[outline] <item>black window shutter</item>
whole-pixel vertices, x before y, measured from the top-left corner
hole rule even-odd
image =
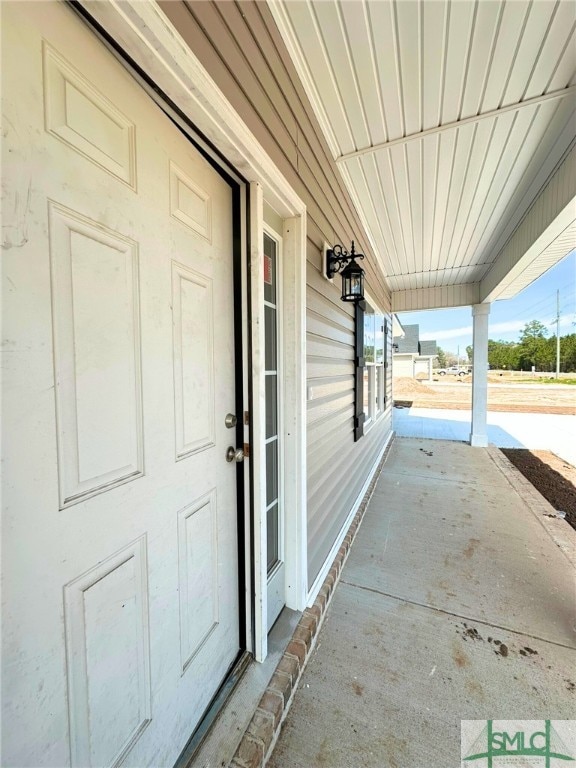
[[[355,352],[354,356],[355,368],[355,403],[354,426],[354,442],[358,441],[363,435],[364,420],[365,418],[363,401],[364,373],[364,315],[366,304],[364,300],[355,303]]]

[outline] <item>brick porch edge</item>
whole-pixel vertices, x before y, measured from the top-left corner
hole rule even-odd
[[[393,434],[355,516],[314,603],[310,608],[305,609],[289,643],[264,693],[228,768],[263,768],[272,752],[281,729],[282,723],[289,709],[303,671],[314,647],[329,604],[358,529],[394,440]]]

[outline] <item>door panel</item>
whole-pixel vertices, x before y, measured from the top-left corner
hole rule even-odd
[[[53,327],[61,501],[62,507],[108,489],[112,486],[143,474],[143,437],[142,426],[138,249],[137,243],[108,230],[71,210],[49,202],[50,247],[53,306]]]
[[[178,264],[172,264],[173,278],[172,295],[174,322],[174,370],[175,392],[176,458],[183,458],[190,454],[213,446],[215,441],[214,428],[214,342],[213,321],[214,313],[212,281]]]
[[[6,116],[3,146],[4,241],[4,415],[3,622],[3,766],[53,766],[172,765],[239,652],[238,544],[235,466],[225,463],[229,434],[223,419],[235,411],[232,234],[232,190],[68,7],[54,3],[3,3],[3,112]]]
[[[218,565],[217,500],[214,490],[197,502],[187,507],[179,513],[179,584],[181,623],[181,663],[184,672],[219,623]]]
[[[77,765],[109,765],[128,750],[152,716],[150,684],[146,550],[146,538],[142,537],[65,587],[66,636],[71,748],[72,764]]]

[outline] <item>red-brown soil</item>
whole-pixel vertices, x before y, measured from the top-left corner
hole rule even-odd
[[[488,411],[500,411],[526,413],[538,413],[568,415],[576,415],[576,391],[575,387],[554,388],[543,386],[528,385],[519,387],[511,386],[490,387],[488,391]],[[400,377],[393,380],[394,401],[396,405],[410,404],[417,407],[440,409],[471,410],[471,387],[469,382],[463,381],[435,386],[421,383],[411,378]]]
[[[557,511],[565,512],[567,521],[576,531],[576,469],[572,466],[549,451],[501,448],[500,450],[548,501]]]

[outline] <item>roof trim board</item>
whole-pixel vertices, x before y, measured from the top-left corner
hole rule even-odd
[[[517,111],[525,107],[537,105],[548,101],[560,99],[576,94],[576,84],[560,90],[534,97],[518,103],[510,105],[434,127],[402,137],[370,146],[336,157],[336,163],[346,162],[351,159],[387,149],[413,141],[422,139],[428,136],[452,130],[468,125],[473,124],[485,119],[501,116],[509,112]]]
[[[530,269],[531,282],[542,274],[559,259],[554,244],[561,237],[563,243],[573,230],[576,217],[576,145],[574,145],[554,172],[509,240],[497,257],[493,265],[481,282],[480,294],[482,302],[492,301],[497,299],[511,296],[525,286],[523,282],[518,285],[521,275],[539,259],[541,266],[540,270]],[[554,249],[552,262],[545,257],[549,248]],[[570,239],[565,247],[570,251]]]

